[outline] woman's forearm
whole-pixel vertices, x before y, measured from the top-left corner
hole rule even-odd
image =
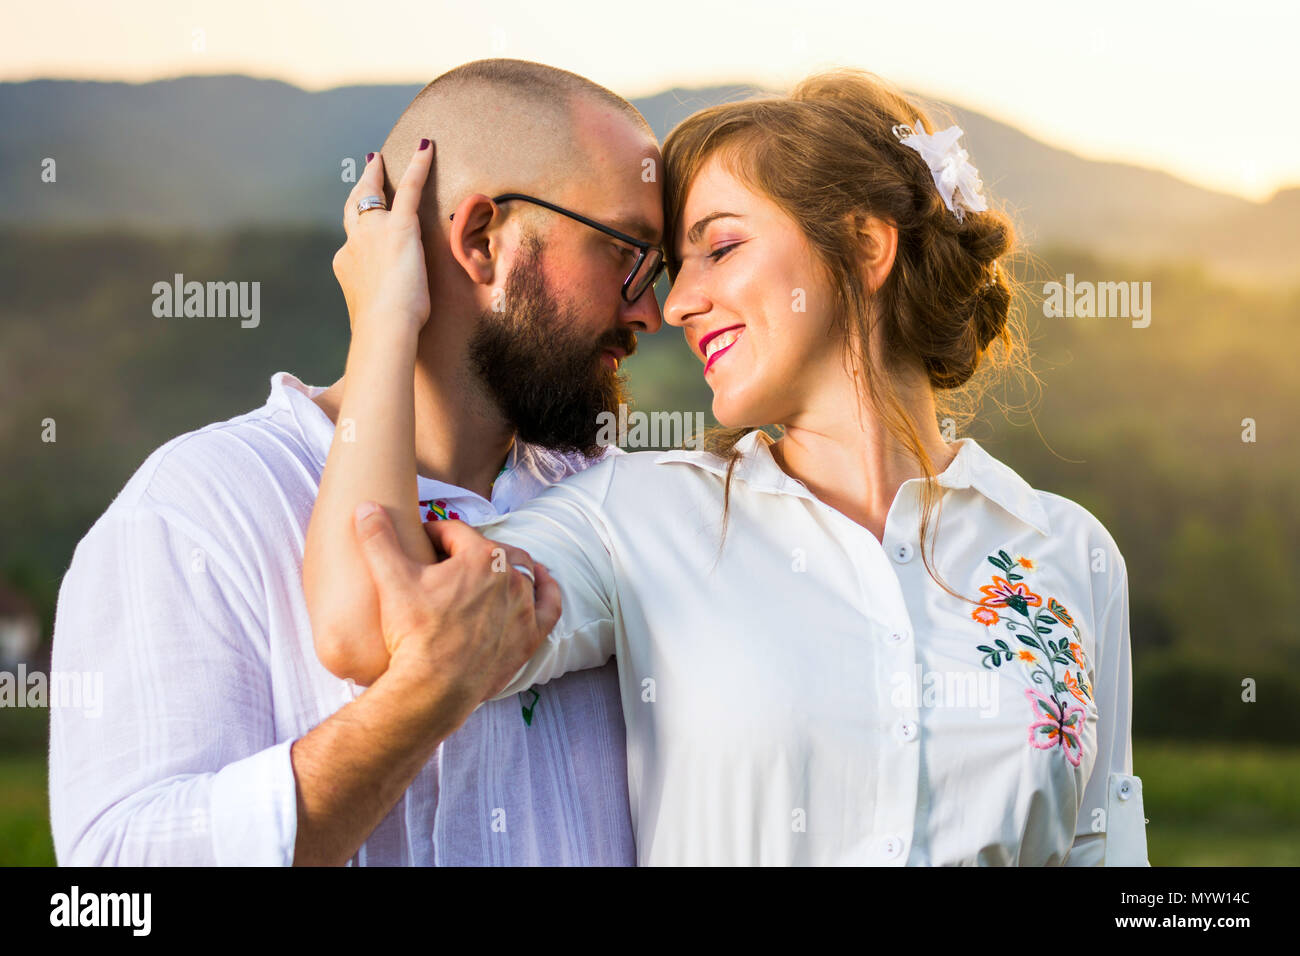
[[[303,570],[305,594],[318,656],[333,673],[368,685],[387,668],[389,654],[382,632],[377,595],[353,531],[353,511],[365,499],[380,503],[390,515],[403,550],[414,560],[429,563],[435,558],[418,513],[414,434],[414,369],[419,328],[411,323],[386,325],[382,322],[354,322],[356,331],[349,352],[338,419],[307,536]]]

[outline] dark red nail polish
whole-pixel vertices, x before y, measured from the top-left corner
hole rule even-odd
[[[366,164],[372,161],[375,154],[374,152],[369,152],[366,156]]]
[[[426,138],[421,138],[419,145],[419,150],[424,150],[428,148],[431,142]]]

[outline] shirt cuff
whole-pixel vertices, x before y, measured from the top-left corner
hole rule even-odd
[[[214,777],[210,793],[210,808],[214,856],[218,866],[292,866],[296,837],[297,789],[291,761],[290,749],[294,741],[289,740],[223,767]]]
[[[1142,783],[1138,776],[1112,772],[1108,779],[1108,791],[1104,866],[1148,866],[1145,822],[1142,798]]]

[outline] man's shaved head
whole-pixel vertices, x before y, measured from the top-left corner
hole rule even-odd
[[[626,399],[617,363],[636,349],[636,332],[656,332],[663,321],[652,290],[629,303],[621,293],[643,251],[621,238],[531,202],[491,202],[501,193],[522,193],[562,207],[652,246],[662,242],[662,191],[656,175],[662,157],[654,133],[635,107],[609,90],[570,72],[525,60],[495,59],[472,62],[441,75],[419,93],[399,119],[381,149],[389,204],[422,138],[432,139],[436,153],[418,210],[429,277],[433,334],[422,334],[419,361],[432,381],[461,383],[460,401],[511,428],[522,441],[594,457],[601,413],[615,414]]]
[[[582,116],[595,110],[625,119],[643,132],[649,144],[657,141],[644,117],[630,103],[604,87],[569,71],[529,61],[506,59],[472,61],[443,74],[420,91],[396,123],[384,143],[385,189],[389,202],[422,136],[435,141],[435,184],[428,185],[421,208],[422,224],[444,223],[461,199],[474,193],[522,192],[562,202],[554,197],[579,193],[601,176],[591,152],[592,142],[580,129]]]

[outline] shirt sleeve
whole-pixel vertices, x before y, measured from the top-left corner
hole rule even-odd
[[[154,510],[139,505],[106,514],[79,544],[59,594],[52,653],[52,680],[80,686],[82,694],[51,702],[50,777],[51,822],[58,862],[63,865],[287,865],[292,862],[296,831],[297,793],[290,758],[291,741],[276,741],[265,625],[255,609],[256,593],[236,565],[201,528],[185,532]]]
[[[603,518],[603,506],[618,456],[610,456],[600,463],[551,486],[519,508],[476,527],[486,538],[523,549],[535,560],[545,565],[562,589],[562,613],[557,625],[506,687],[494,699],[506,698],[537,683],[544,683],[571,671],[603,666],[614,653],[615,584],[612,542]]]
[[[1132,699],[1131,651],[1127,571],[1121,556],[1116,555],[1118,584],[1111,593],[1097,627],[1092,687],[1098,710],[1097,757],[1085,789],[1072,847],[1064,864],[1068,866],[1147,865],[1144,822],[1139,779],[1132,776],[1132,752],[1131,729]]]

